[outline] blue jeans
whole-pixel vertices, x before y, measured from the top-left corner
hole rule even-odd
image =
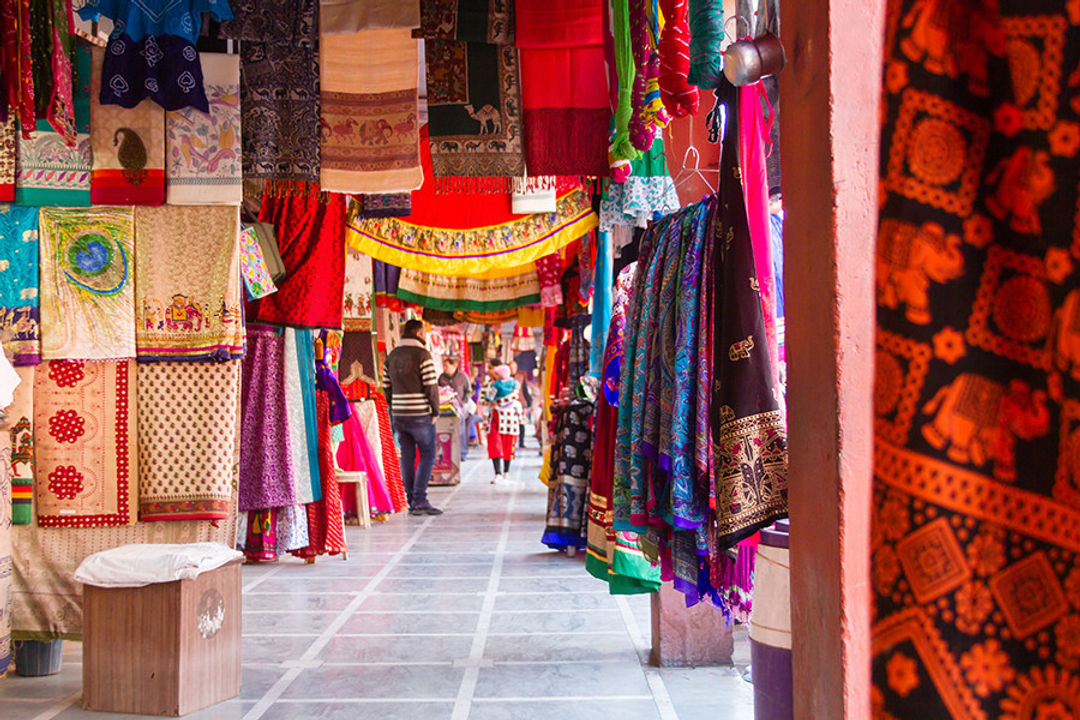
[[[460,422],[460,437],[461,459],[463,461],[467,458],[468,450],[470,420],[471,416],[462,416]]]
[[[393,418],[393,426],[401,451],[401,470],[405,489],[410,509],[428,506],[427,491],[432,473],[436,451],[436,430],[430,416],[405,416]],[[419,453],[419,465],[415,463]]]

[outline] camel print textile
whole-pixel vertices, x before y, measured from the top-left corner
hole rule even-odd
[[[876,259],[877,315],[873,523],[872,532],[873,705],[876,717],[1080,718],[1080,501],[1080,353],[1074,337],[1080,316],[1080,192],[1080,106],[1075,97],[1075,49],[1080,46],[1077,4],[1042,0],[992,3],[889,0],[886,13],[880,215]]]
[[[39,217],[40,302],[43,358],[91,360],[129,358],[135,357],[134,224],[132,208],[97,207],[93,208],[42,208]]]
[[[163,206],[154,208],[140,207],[135,210],[136,246],[135,259],[137,337],[137,356],[141,363],[162,360],[227,360],[241,357],[244,350],[244,330],[242,314],[238,208],[232,207]]]
[[[35,456],[35,489],[38,527],[94,527],[133,524],[136,518],[138,482],[135,368],[134,361],[94,362],[75,360],[51,360],[36,366],[34,396]]]
[[[239,64],[239,56],[219,53],[202,53],[201,58],[205,90],[210,112],[201,112],[192,107],[166,113],[166,146],[167,200],[168,204],[213,205],[218,204],[241,205],[242,187]]]
[[[324,190],[351,194],[403,192],[418,189],[423,179],[420,163],[418,125],[418,46],[408,29],[369,30],[351,35],[324,36],[320,42],[321,106],[320,128],[321,142],[321,185]]]
[[[238,430],[241,366],[239,361],[221,363],[179,362],[137,365],[138,408],[139,521],[218,520],[228,518],[232,507],[233,443]]]

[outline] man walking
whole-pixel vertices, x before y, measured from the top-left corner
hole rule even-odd
[[[448,355],[443,357],[443,371],[438,380],[439,386],[449,386],[453,388],[457,397],[461,415],[460,426],[461,438],[460,446],[462,462],[466,459],[468,450],[468,434],[472,389],[468,375],[460,370],[458,364],[458,357]]]
[[[432,358],[425,346],[425,333],[422,321],[413,319],[404,324],[401,342],[387,355],[382,379],[384,391],[392,417],[392,424],[401,449],[401,469],[411,515],[440,515],[443,511],[432,506],[427,499],[427,489],[431,477],[436,451],[436,422],[438,417],[439,399],[436,374]]]

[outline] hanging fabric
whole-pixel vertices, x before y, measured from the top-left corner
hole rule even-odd
[[[84,528],[133,524],[136,520],[138,481],[135,365],[133,361],[107,362],[86,362],[78,360],[51,360],[37,366],[35,374],[34,425],[38,430],[35,440],[36,506],[38,527]]]
[[[178,205],[240,205],[242,200],[241,117],[238,56],[219,53],[203,53],[201,57],[204,87],[210,111],[205,113],[190,107],[166,113],[167,203]]]
[[[40,337],[38,209],[0,204],[0,263],[5,268],[0,274],[0,337],[4,338],[3,351],[10,356],[15,366],[34,365],[40,360]]]
[[[16,147],[17,123],[13,112],[6,121],[0,121],[0,202],[12,202],[15,198],[16,159]],[[0,96],[0,105],[4,101]]]
[[[319,0],[319,22],[320,34],[324,36],[353,34],[369,30],[392,29],[410,29],[420,27],[420,7],[418,2],[401,2],[397,0]]]
[[[42,208],[40,212],[40,286],[42,358],[90,360],[132,358],[135,354],[134,233],[133,212],[131,208],[96,207],[83,209]]]
[[[599,215],[599,226],[601,230],[611,230],[616,224],[643,228],[652,220],[675,211],[680,205],[674,182],[669,174],[662,137],[658,136],[648,151],[642,153],[631,163],[632,173],[623,183],[616,183],[605,179]]]
[[[7,409],[7,428],[3,434],[10,443],[11,489],[12,506],[11,517],[13,525],[29,525],[33,518],[34,468],[34,413],[33,394],[35,383],[35,368],[31,366],[15,367],[20,382],[15,389],[12,403]],[[4,462],[5,458],[0,458],[0,463]]]
[[[504,277],[509,271],[554,251],[595,227],[597,221],[587,194],[572,182],[559,188],[558,212],[527,216],[513,215],[510,193],[477,195],[464,192],[436,193],[432,182],[426,181],[421,189],[413,193],[412,214],[404,218],[361,219],[351,208],[348,226],[348,241],[355,248],[370,255],[377,261],[453,277]],[[426,178],[431,179],[431,161],[425,130],[421,135],[421,154]]]
[[[493,312],[512,309],[540,302],[540,289],[535,268],[527,265],[518,269],[521,274],[489,279],[444,276],[406,268],[402,271],[396,295],[400,300],[425,307],[452,312],[460,311]]]
[[[321,82],[320,90],[321,184],[324,190],[351,194],[411,191],[420,187],[423,179],[419,155],[418,115],[418,46],[408,29],[370,30],[352,35],[334,35],[321,38],[319,47]]]
[[[371,257],[350,247],[346,250],[345,279],[343,301],[343,329],[349,331],[370,330],[374,303],[374,279],[373,262]]]

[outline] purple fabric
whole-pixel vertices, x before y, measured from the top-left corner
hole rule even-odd
[[[241,512],[297,505],[301,502],[297,489],[296,474],[291,462],[285,394],[284,353],[285,343],[283,334],[275,328],[259,325],[247,325],[248,350],[243,361],[241,448],[238,507]]]
[[[317,358],[316,367],[316,388],[327,392],[329,401],[329,412],[331,426],[344,422],[353,414],[348,401],[335,373],[331,368],[328,361],[329,349],[328,337],[329,331],[321,329],[320,334],[324,350],[322,358]]]
[[[373,260],[373,281],[375,294],[379,295],[396,296],[398,288],[401,269],[399,267],[377,260]]]
[[[138,42],[133,41],[126,35],[121,35],[108,41],[103,65],[101,90],[99,100],[102,105],[114,104],[131,109],[148,96],[166,110],[178,110],[189,106],[206,113],[210,111],[204,87],[200,58],[195,46],[183,38],[171,35],[149,36]]]

